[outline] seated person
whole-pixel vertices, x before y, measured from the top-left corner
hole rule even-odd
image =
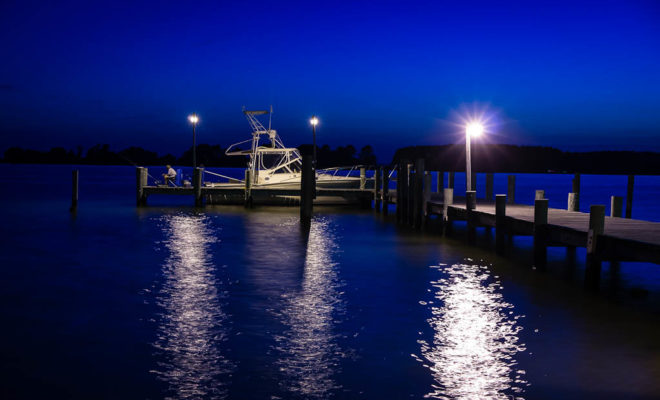
[[[169,185],[169,183],[175,184],[174,183],[177,174],[175,170],[170,166],[172,165],[165,165],[168,170],[166,174],[162,174],[166,185]]]

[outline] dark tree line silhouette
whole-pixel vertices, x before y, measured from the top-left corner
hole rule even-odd
[[[47,151],[42,151],[12,147],[5,151],[2,162],[9,163],[60,164],[128,165],[192,165],[192,147],[188,149],[179,157],[169,154],[160,156],[155,152],[138,147],[130,147],[114,153],[108,144],[97,144],[84,152],[81,146],[68,150],[62,147],[54,147]],[[376,165],[377,160],[372,147],[368,145],[363,147],[358,154],[354,145],[340,146],[333,150],[328,144],[317,148],[317,164],[320,169],[335,166],[346,166],[359,164],[370,165]],[[227,167],[245,167],[247,163],[247,157],[225,155],[225,149],[218,145],[201,144],[196,147],[197,163],[204,166]],[[298,148],[303,152],[312,152],[312,145],[302,145]]]
[[[502,144],[485,144],[475,143],[472,147],[472,170],[476,172],[576,172],[598,174],[644,174],[655,175],[660,174],[660,153],[650,152],[618,151],[574,152],[566,152],[551,147],[506,145]],[[392,164],[396,164],[401,160],[413,160],[424,157],[426,170],[455,171],[465,171],[465,146],[460,144],[451,145],[406,147],[397,150],[393,158]]]

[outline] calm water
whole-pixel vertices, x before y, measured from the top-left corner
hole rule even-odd
[[[411,232],[369,212],[318,208],[309,230],[300,227],[297,208],[210,207],[194,211],[189,197],[150,199],[150,208],[134,207],[134,169],[119,167],[81,167],[80,209],[74,217],[68,214],[71,166],[0,166],[0,181],[6,189],[26,180],[32,184],[17,191],[3,190],[0,312],[1,398],[150,398],[315,399],[336,398],[543,399],[572,398],[651,399],[660,397],[660,268],[652,264],[604,264],[600,293],[582,290],[583,252],[568,260],[563,249],[550,249],[548,271],[531,269],[531,238],[516,238],[507,258],[495,256],[488,231],[479,231],[479,247],[463,246],[460,225],[454,240]],[[545,189],[552,206],[563,207],[571,184],[569,175],[519,175],[519,200],[532,201],[534,189]],[[626,177],[583,176],[581,205],[608,204],[610,194],[625,194]],[[657,177],[637,177],[634,217],[659,221],[657,203],[660,181]],[[507,178],[497,176],[496,191],[502,193]]]

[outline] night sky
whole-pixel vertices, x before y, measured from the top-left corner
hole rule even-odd
[[[273,126],[290,146],[312,141],[308,120],[313,113],[321,117],[317,141],[335,146],[372,144],[380,158],[389,158],[395,148],[410,145],[460,142],[460,118],[469,112],[488,118],[489,142],[546,145],[571,150],[613,149],[660,150],[660,4],[655,1],[528,1],[346,2],[221,1],[217,2],[39,2],[4,0],[0,3],[0,152],[13,145],[40,149],[109,143],[115,151],[133,145],[179,156],[191,143],[191,130],[186,118],[191,111],[199,113],[198,142],[226,145],[249,137],[249,128],[241,112],[243,106],[259,110],[274,105]]]

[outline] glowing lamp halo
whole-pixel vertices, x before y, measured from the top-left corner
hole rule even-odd
[[[482,135],[484,131],[484,127],[481,123],[477,122],[472,122],[468,124],[467,125],[465,129],[466,133],[467,136],[472,137],[478,137]]]
[[[317,126],[319,123],[319,119],[315,116],[313,116],[310,120],[310,124],[313,126]]]
[[[199,119],[197,115],[195,114],[191,114],[193,115],[188,116],[188,119],[190,123],[194,124],[198,123]]]

